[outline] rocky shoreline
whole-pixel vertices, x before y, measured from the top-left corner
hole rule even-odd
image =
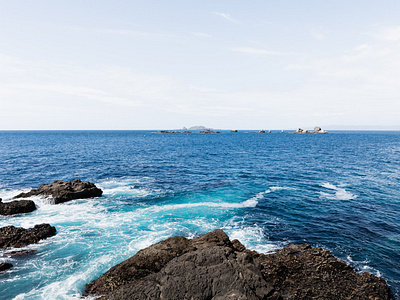
[[[290,245],[274,253],[267,255],[248,250],[237,240],[230,241],[227,235],[219,229],[191,240],[183,237],[171,237],[140,251],[135,255],[112,268],[95,281],[87,285],[85,296],[98,296],[102,299],[195,299],[199,300],[246,299],[250,300],[265,299],[276,300],[299,299],[390,299],[390,290],[383,278],[379,278],[369,273],[358,274],[347,265],[334,257],[329,251],[307,245]]]
[[[33,189],[29,192],[20,194],[14,197],[14,199],[21,198],[26,198],[34,196],[42,196],[51,198],[54,204],[62,203],[67,201],[101,196],[103,192],[92,183],[88,182],[82,182],[79,178],[72,181],[65,181],[57,180],[50,184],[41,185],[38,189]],[[13,248],[20,248],[40,241],[56,234],[56,228],[48,224],[39,224],[32,228],[26,229],[20,227],[8,226],[0,228],[0,249]],[[9,216],[25,213],[29,213],[37,209],[33,200],[16,200],[4,203],[0,197],[0,215]],[[36,250],[24,250],[20,251],[14,251],[3,254],[8,257],[22,257],[29,256],[36,253]],[[12,263],[5,262],[0,264],[0,273],[13,267]]]
[[[385,300],[390,299],[390,290],[383,278],[379,278],[369,273],[358,274],[347,265],[334,257],[329,251],[307,245],[290,245],[271,254],[263,254],[248,250],[237,240],[230,241],[224,230],[218,229],[202,236],[192,239],[177,236],[169,238],[140,251],[132,257],[113,267],[98,279],[87,285],[84,296],[97,297],[104,299],[192,299],[203,300],[245,299],[252,300],[262,299],[266,300],[307,299],[364,299]],[[75,199],[102,196],[102,191],[93,184],[77,179],[73,181],[55,181],[51,184],[46,184],[27,193],[22,193],[13,198],[24,198],[39,195],[52,198],[56,204]],[[56,235],[56,228],[48,224],[40,224],[27,229],[8,226],[0,228],[0,249],[19,248]],[[7,215],[30,212],[36,208],[32,200],[19,200],[21,201],[0,202],[0,214]],[[22,250],[3,253],[9,257],[24,257],[36,254],[35,250]],[[11,263],[5,262],[0,265],[0,273],[12,268]]]

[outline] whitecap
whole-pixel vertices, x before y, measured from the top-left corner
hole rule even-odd
[[[103,196],[120,197],[124,197],[128,196],[133,197],[145,197],[161,191],[155,190],[144,187],[142,186],[155,181],[149,177],[123,177],[121,178],[115,178],[102,180],[96,185],[103,190]]]
[[[334,185],[330,183],[323,183],[321,186],[329,190],[331,190],[335,192],[334,194],[331,193],[319,192],[321,196],[328,199],[337,200],[351,200],[357,198],[357,195],[352,194],[342,187],[339,187]]]
[[[284,190],[294,190],[294,188],[289,187],[273,186],[272,188],[271,186],[269,190],[272,192]]]

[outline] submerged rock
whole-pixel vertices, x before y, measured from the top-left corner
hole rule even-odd
[[[1,197],[0,199],[0,215],[11,215],[23,213],[28,213],[33,211],[37,208],[36,207],[34,202],[30,200],[21,200],[19,201],[17,200],[9,202],[3,203]]]
[[[390,291],[384,280],[369,273],[358,274],[344,263],[336,259],[329,251],[307,245],[291,245],[273,254],[266,255],[247,250],[237,239],[231,242],[226,234],[220,229],[190,240],[183,237],[172,237],[140,251],[135,255],[112,268],[97,280],[87,286],[87,295],[105,295],[100,299],[213,299],[217,300],[228,299],[367,299],[390,299]]]
[[[61,203],[72,200],[79,199],[89,198],[94,197],[100,197],[102,194],[102,190],[96,187],[93,183],[89,182],[83,182],[79,179],[72,181],[66,181],[56,180],[51,184],[47,184],[41,185],[38,189],[34,189],[27,193],[21,193],[13,198],[25,198],[38,195],[51,196],[54,200],[56,204]]]
[[[36,243],[43,239],[56,235],[56,228],[48,224],[40,224],[33,227],[34,228],[25,229],[20,227],[8,226],[0,228],[0,249],[11,247],[19,248],[31,244]]]
[[[0,263],[0,272],[6,271],[7,270],[13,267],[14,266],[10,263],[4,262],[6,263]]]

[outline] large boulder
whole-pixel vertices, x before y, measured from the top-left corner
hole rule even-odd
[[[4,249],[10,247],[19,248],[31,244],[36,243],[43,239],[56,235],[56,228],[48,224],[40,224],[33,227],[34,228],[25,229],[20,227],[8,226],[0,228],[0,249]]]
[[[226,299],[283,299],[390,299],[390,291],[384,280],[369,273],[358,274],[345,264],[334,257],[329,251],[307,245],[291,245],[272,254],[266,255],[247,250],[237,239],[231,242],[226,234],[221,230],[216,230],[198,238],[189,240],[183,237],[172,237],[140,251],[135,255],[111,269],[98,279],[87,286],[87,295],[97,296],[103,295],[102,299],[194,299],[198,300],[205,299],[221,300]]]
[[[38,189],[34,189],[29,192],[19,194],[13,198],[25,198],[40,195],[53,197],[55,204],[61,203],[72,200],[77,199],[81,199],[95,197],[100,197],[102,194],[102,190],[96,187],[93,183],[89,182],[83,182],[79,179],[72,181],[65,181],[57,180],[50,184],[45,184],[41,185]]]
[[[17,201],[17,200],[9,202],[3,203],[1,197],[0,200],[0,215],[11,215],[23,213],[28,213],[34,211],[36,208],[35,203],[31,200],[23,200]]]

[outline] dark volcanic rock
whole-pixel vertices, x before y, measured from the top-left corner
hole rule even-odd
[[[321,248],[314,248],[307,244],[301,245],[294,245],[292,244],[272,254],[260,256],[263,274],[284,299],[390,299],[390,291],[383,278],[379,278],[369,273],[357,274],[351,267],[335,258],[329,251]]]
[[[13,267],[14,266],[10,263],[4,262],[6,263],[0,263],[0,272],[5,271]]]
[[[5,248],[12,247],[19,248],[31,244],[36,243],[43,239],[45,239],[56,234],[56,228],[48,224],[40,224],[33,227],[34,228],[25,229],[20,227],[8,226],[0,228],[0,249]]]
[[[237,239],[231,242],[226,234],[221,230],[217,230],[191,240],[181,237],[172,237],[140,251],[135,255],[111,269],[87,287],[88,295],[105,295],[100,299],[191,299],[196,300],[255,299],[390,299],[390,291],[384,280],[368,273],[358,274],[345,264],[334,257],[329,251],[304,245],[291,245],[273,254],[266,255],[247,250]]]
[[[12,251],[4,253],[4,256],[15,257],[20,257],[18,258],[29,256],[37,253],[37,250],[23,250],[19,251]]]
[[[36,207],[34,202],[30,200],[23,200],[17,201],[17,200],[9,202],[3,203],[1,197],[0,199],[0,215],[10,215],[22,213],[28,213],[33,211],[37,208]]]
[[[54,200],[56,204],[76,199],[79,199],[95,197],[100,197],[102,194],[102,190],[96,187],[93,183],[87,182],[83,182],[79,179],[72,181],[66,181],[56,180],[51,184],[47,184],[41,185],[38,189],[34,189],[27,193],[21,193],[13,198],[25,198],[38,195],[51,196]]]

